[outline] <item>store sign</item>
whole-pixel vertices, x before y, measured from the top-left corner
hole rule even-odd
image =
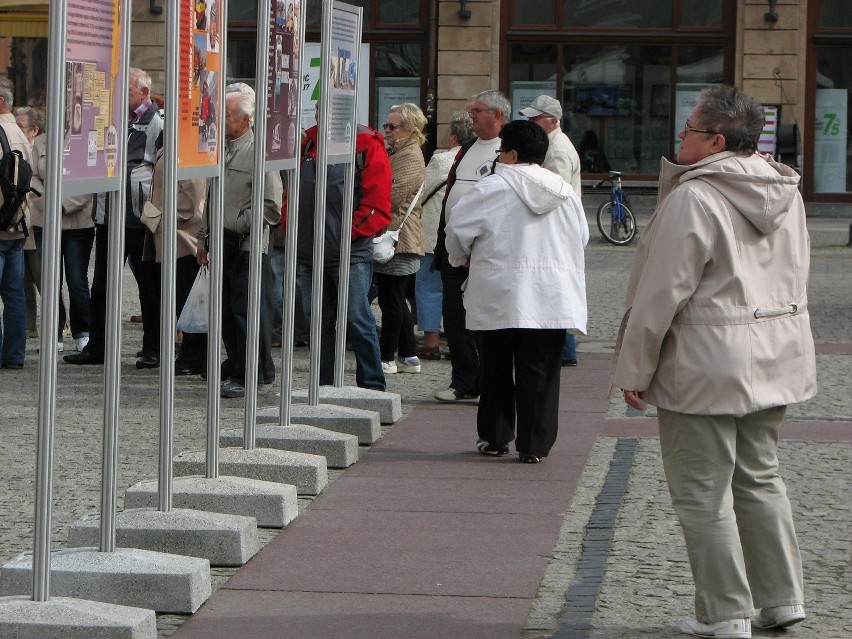
[[[846,89],[817,89],[816,94],[814,133],[814,188],[816,192],[828,192],[839,193],[847,191],[846,179],[847,165],[847,148],[848,94]]]

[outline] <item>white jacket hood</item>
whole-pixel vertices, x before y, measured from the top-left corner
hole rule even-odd
[[[535,164],[504,164],[498,162],[495,166],[494,172],[506,181],[517,195],[529,208],[534,213],[540,215],[549,213],[556,209],[568,199],[573,190],[570,184],[566,182],[558,175]]]
[[[685,166],[674,164],[663,158],[661,162],[659,204],[665,199],[674,187],[692,180],[699,179],[711,185],[736,206],[737,210],[764,235],[774,232],[782,225],[798,192],[800,177],[792,168],[775,162],[755,153],[748,156],[743,156],[729,151],[710,156],[695,164]]]

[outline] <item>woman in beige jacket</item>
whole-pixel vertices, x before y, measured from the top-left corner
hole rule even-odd
[[[801,561],[784,483],[778,475],[777,442],[787,404],[808,400],[816,393],[815,355],[808,314],[809,241],[796,172],[755,153],[764,122],[760,104],[732,87],[719,86],[704,90],[681,132],[676,165],[662,161],[658,206],[642,236],[628,285],[627,308],[617,344],[613,383],[623,389],[626,403],[641,410],[645,399],[658,407],[661,451],[672,502],[682,526],[695,583],[695,619],[686,620],[681,629],[690,635],[734,639],[751,637],[751,624],[763,628],[787,626],[804,618]]]
[[[179,318],[200,268],[196,261],[197,235],[201,226],[207,187],[206,180],[202,178],[178,181],[177,204],[177,245],[175,275],[176,299],[176,312]],[[175,376],[198,374],[206,371],[206,333],[184,333],[181,344],[180,353],[175,362]],[[163,211],[164,187],[164,153],[162,147],[157,153],[152,179],[150,201],[158,210]],[[163,218],[154,233],[146,233],[143,260],[162,262]]]
[[[417,201],[403,225],[393,259],[383,264],[374,262],[374,271],[378,288],[378,300],[382,313],[382,328],[380,338],[380,347],[383,372],[389,374],[400,372],[419,373],[421,369],[420,361],[416,354],[413,315],[407,301],[408,289],[412,287],[424,252],[421,218],[421,205]],[[421,148],[426,139],[423,130],[427,121],[419,107],[411,103],[391,106],[384,131],[390,151],[390,164],[393,176],[391,195],[391,223],[386,230],[393,231],[400,228],[409,206],[423,184],[425,177],[425,163]]]

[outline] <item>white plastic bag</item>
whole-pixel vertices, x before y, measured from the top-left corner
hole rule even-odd
[[[386,263],[392,259],[394,255],[399,236],[399,231],[388,231],[380,236],[373,238],[373,260],[382,264]]]
[[[175,328],[185,333],[208,333],[208,323],[209,307],[208,302],[209,278],[207,266],[202,266],[199,270],[194,283],[185,303]]]

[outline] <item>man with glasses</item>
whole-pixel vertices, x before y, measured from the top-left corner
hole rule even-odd
[[[462,146],[447,178],[447,186],[438,231],[438,237],[434,252],[434,269],[440,269],[443,287],[443,300],[442,313],[452,366],[450,388],[434,393],[437,400],[450,402],[476,399],[479,395],[479,356],[473,332],[467,329],[462,286],[468,275],[468,266],[452,266],[447,259],[446,238],[446,227],[452,218],[454,206],[478,181],[492,173],[497,151],[500,145],[499,133],[511,113],[511,106],[505,95],[498,91],[484,91],[473,96],[465,107],[472,120],[472,130],[477,137]]]
[[[751,638],[751,627],[780,628],[804,620],[802,565],[786,489],[778,473],[777,443],[787,404],[805,401],[816,394],[815,355],[807,308],[809,242],[798,176],[793,170],[757,153],[757,144],[765,123],[761,105],[734,87],[718,86],[703,90],[682,131],[676,165],[662,159],[658,206],[639,243],[629,282],[625,315],[616,346],[613,384],[623,389],[625,403],[641,411],[645,400],[657,406],[663,464],[674,508],[682,527],[695,584],[695,618],[683,622],[682,632],[702,637]]]

